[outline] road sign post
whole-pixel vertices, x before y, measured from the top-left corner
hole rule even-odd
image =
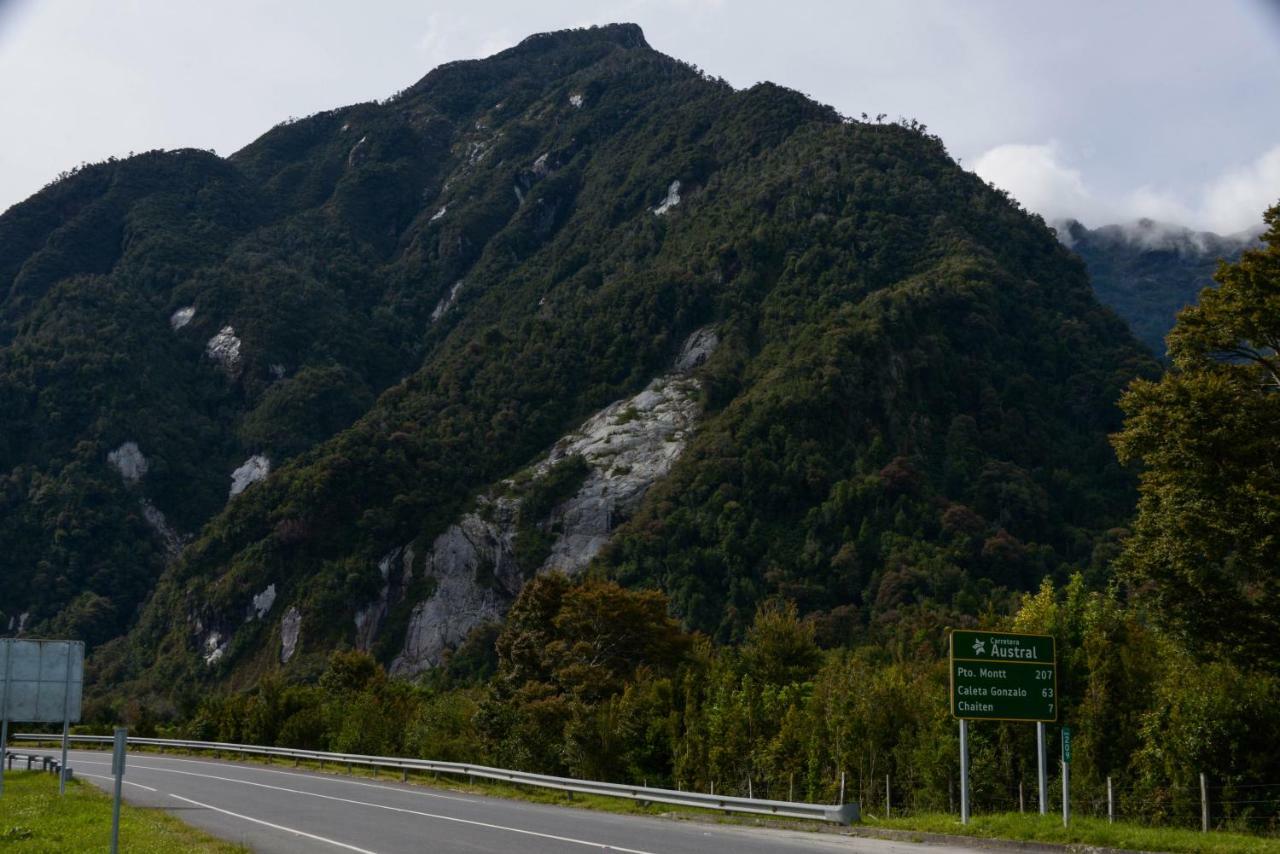
[[[1045,723],[1041,722],[1036,722],[1037,748],[1038,782],[1039,792],[1039,814],[1047,815],[1047,767]]]
[[[119,829],[122,793],[122,786],[125,766],[127,747],[127,728],[115,728],[112,761],[112,774],[114,778],[114,792],[111,840],[110,850],[111,854],[118,854],[119,848]]]
[[[10,687],[12,680],[12,648],[10,644],[3,644],[4,676],[0,693],[0,795],[3,795],[5,756],[8,739],[8,727],[9,719],[8,714]]]
[[[1059,711],[1057,692],[1056,647],[1053,636],[957,629],[951,631],[949,640],[950,698],[952,714],[960,723],[961,781],[961,819],[966,824],[970,815],[969,788],[968,721],[973,720],[1023,721],[1036,723],[1040,813],[1045,815],[1047,804],[1047,787],[1044,722],[1057,722]]]

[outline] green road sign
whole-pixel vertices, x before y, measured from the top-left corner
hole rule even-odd
[[[1071,763],[1072,738],[1071,728],[1064,726],[1062,729],[1062,758],[1064,763]]]
[[[953,716],[966,719],[1055,722],[1058,718],[1055,642],[1051,636],[968,630],[952,630],[950,640],[951,707]]]

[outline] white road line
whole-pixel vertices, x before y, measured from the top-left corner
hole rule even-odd
[[[424,791],[413,788],[407,788],[359,781],[322,773],[300,773],[264,767],[251,762],[242,764],[187,759],[158,754],[140,753],[142,754],[129,754],[131,758],[152,757],[169,762],[179,762],[223,768],[237,768],[292,777],[331,782],[341,784],[389,791],[402,792],[430,798],[468,803],[480,803],[476,799]],[[88,764],[108,764],[100,762]]]
[[[298,836],[363,854],[377,854],[375,852],[331,839],[273,823],[260,819],[237,813],[170,793],[170,797],[203,808],[211,810],[230,816]]]
[[[90,774],[86,772],[77,772],[74,776],[81,777],[86,777],[110,781],[114,781],[114,777],[101,775]],[[141,788],[153,793],[157,792],[157,789],[140,784],[131,782],[127,780],[122,780],[122,784]],[[104,763],[89,763],[92,764],[106,764]]]
[[[508,832],[590,847],[599,850],[622,852],[622,854],[654,854],[654,852],[628,848],[490,823],[419,811],[410,809],[299,790],[250,781],[179,770],[134,764],[135,769],[190,776],[256,787],[390,811]]]

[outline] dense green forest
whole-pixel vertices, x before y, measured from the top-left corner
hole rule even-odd
[[[1144,219],[1128,225],[1113,225],[1090,229],[1073,220],[1055,224],[1055,228],[1062,240],[1086,262],[1098,301],[1111,308],[1129,324],[1135,335],[1157,355],[1166,356],[1165,339],[1179,311],[1194,304],[1203,288],[1212,286],[1212,276],[1221,260],[1236,261],[1244,249],[1256,243],[1256,239],[1246,234],[1226,236],[1194,231]]]
[[[393,97],[284,123],[226,159],[201,151],[155,152],[80,168],[0,217],[0,538],[7,631],[80,636],[92,644],[89,719],[221,739],[490,762],[553,772],[830,801],[841,771],[869,801],[887,773],[911,807],[946,808],[954,782],[955,728],[946,708],[945,629],[979,624],[1055,633],[1064,654],[1066,716],[1078,728],[1081,787],[1120,775],[1136,812],[1179,814],[1183,787],[1202,769],[1229,785],[1280,779],[1268,746],[1277,735],[1272,564],[1276,453],[1259,426],[1272,422],[1275,337],[1276,228],[1173,333],[1169,372],[1094,295],[1085,264],[1039,219],[959,165],[918,122],[858,122],[772,83],[739,90],[648,47],[638,27],[620,25],[539,35],[491,58],[445,65]],[[977,727],[978,803],[1004,807],[1030,773],[1029,727]],[[1235,417],[1204,437],[1201,426],[1229,410]],[[1163,424],[1181,425],[1174,451],[1163,441]],[[1216,625],[1219,643],[1191,643]]]

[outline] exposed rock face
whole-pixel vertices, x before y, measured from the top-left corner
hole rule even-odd
[[[169,320],[171,328],[176,331],[188,325],[193,318],[195,313],[195,306],[185,306],[174,311]]]
[[[238,375],[241,365],[241,339],[236,336],[234,326],[226,325],[208,341],[206,347],[206,355],[211,359],[219,364],[228,375],[234,377]]]
[[[401,675],[413,674],[440,664],[445,650],[456,647],[474,627],[500,618],[524,584],[513,553],[518,502],[509,498],[483,499],[480,511],[466,515],[437,538],[425,558],[424,573],[435,580],[436,588],[431,597],[416,606],[411,617],[403,651],[392,663],[391,673]]]
[[[266,478],[270,471],[270,460],[262,455],[254,455],[233,471],[231,476],[232,482],[229,493],[229,497],[233,497],[239,494],[252,484]]]
[[[431,318],[433,322],[438,321],[456,302],[459,293],[463,285],[463,281],[459,280],[451,288],[449,292],[437,305],[432,311]]]
[[[148,462],[136,443],[128,440],[116,449],[108,453],[107,458],[108,462],[119,471],[122,478],[129,484],[137,483],[148,471]]]
[[[574,93],[569,96],[569,101],[572,106],[579,109],[583,103],[583,97],[581,93]]]
[[[688,373],[707,359],[719,341],[713,330],[703,328],[688,338],[672,372],[655,379],[641,393],[610,405],[554,445],[548,456],[533,466],[532,477],[544,477],[556,463],[570,456],[581,456],[591,469],[578,492],[555,508],[542,526],[559,532],[540,571],[559,570],[578,573],[607,543],[612,530],[635,511],[648,488],[669,470],[682,451],[698,414],[697,395],[701,384]],[[514,553],[520,501],[503,495],[480,496],[477,508],[437,537],[425,559],[424,572],[437,583],[434,594],[414,607],[402,652],[392,663],[392,673],[406,676],[441,664],[446,650],[457,647],[475,627],[502,618],[525,582]]]
[[[668,211],[678,205],[681,201],[680,192],[681,182],[678,180],[673,180],[668,188],[667,196],[661,204],[653,209],[654,215],[659,216],[665,215]]]
[[[141,504],[144,518],[160,538],[164,546],[167,559],[171,561],[177,558],[186,544],[187,540],[168,524],[166,517],[156,506],[146,499],[141,499]]]
[[[221,659],[225,653],[227,648],[228,642],[224,640],[222,634],[216,631],[211,631],[206,637],[204,643],[205,654],[204,661],[207,666],[211,666]]]
[[[281,622],[281,645],[280,660],[282,664],[287,663],[294,655],[297,649],[301,623],[301,613],[295,606],[291,606],[286,612]]]
[[[358,610],[355,616],[356,636],[356,648],[365,651],[372,649],[374,642],[393,601],[399,599],[412,578],[414,553],[412,546],[394,549],[380,560],[378,566],[383,582],[379,597],[364,607]],[[398,575],[394,572],[397,560],[401,561],[401,571]]]
[[[276,585],[272,583],[260,593],[253,597],[252,604],[246,617],[246,622],[254,618],[261,619],[268,613],[273,605],[276,598]]]

